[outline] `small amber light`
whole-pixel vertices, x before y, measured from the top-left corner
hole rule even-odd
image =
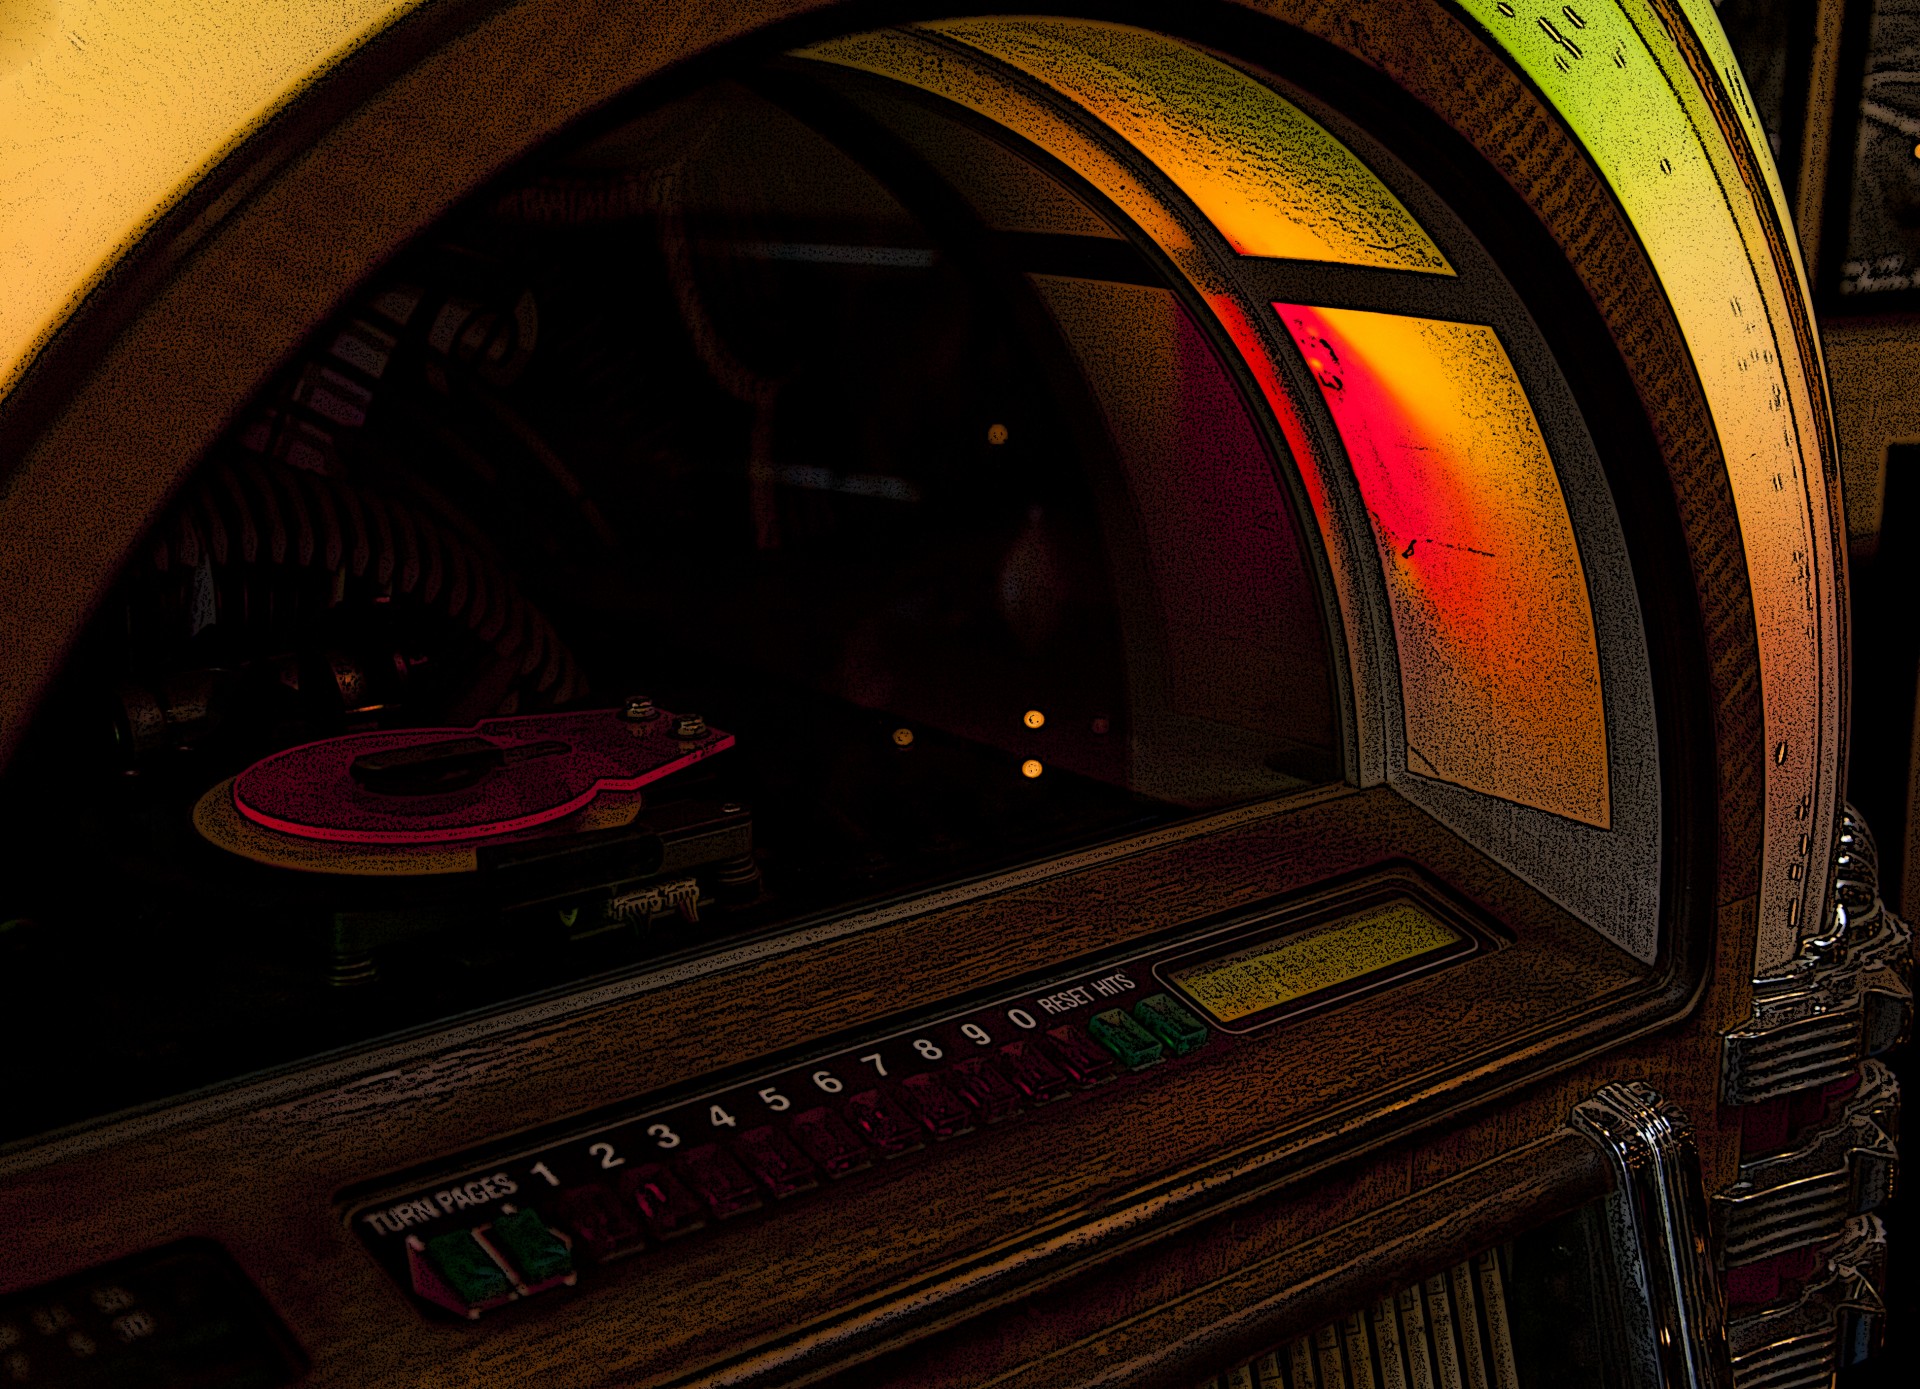
[[[1028,759],[1022,763],[1021,769],[1023,776],[1029,779],[1034,779],[1040,777],[1044,769],[1042,763],[1036,759]]]
[[[911,745],[914,740],[914,734],[909,728],[896,728],[892,734],[892,740],[898,746],[903,748]]]
[[[1008,441],[1009,433],[1007,426],[1002,423],[993,423],[987,431],[987,438],[990,445],[997,446],[1003,445]]]
[[[1028,729],[1038,729],[1044,726],[1045,720],[1043,712],[1036,709],[1029,709],[1023,716],[1023,722]]]

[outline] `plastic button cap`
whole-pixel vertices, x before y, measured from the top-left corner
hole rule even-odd
[[[830,1178],[837,1178],[870,1165],[870,1159],[866,1149],[850,1128],[830,1110],[819,1106],[796,1115],[791,1122],[790,1131],[797,1144]]]
[[[528,1284],[541,1283],[563,1277],[572,1271],[572,1253],[566,1243],[547,1226],[536,1210],[525,1208],[496,1218],[487,1233],[488,1240],[522,1276]]]
[[[815,1187],[817,1182],[814,1166],[786,1136],[770,1125],[748,1131],[736,1143],[736,1153],[761,1184],[775,1197],[784,1198]]]
[[[640,1227],[628,1210],[606,1187],[596,1184],[568,1189],[560,1194],[557,1205],[560,1220],[570,1229],[590,1256],[602,1261],[638,1247],[642,1241]]]
[[[1024,1039],[1000,1046],[999,1051],[1012,1084],[1029,1100],[1042,1102],[1066,1092],[1071,1088],[1068,1076],[1047,1054],[1041,1043],[1033,1039]]]
[[[981,1119],[989,1123],[1003,1120],[1018,1114],[1021,1094],[985,1056],[976,1056],[953,1065],[950,1073],[954,1086],[968,1106]]]
[[[704,1225],[705,1215],[704,1209],[668,1169],[659,1164],[647,1164],[633,1170],[621,1178],[619,1187],[622,1197],[632,1204],[648,1231],[657,1239],[668,1239]]]
[[[845,1115],[850,1124],[882,1156],[892,1157],[922,1146],[924,1142],[917,1124],[893,1101],[879,1090],[861,1092],[850,1098],[845,1105]]]
[[[427,1256],[455,1294],[471,1305],[480,1305],[496,1300],[512,1291],[508,1276],[488,1254],[470,1230],[462,1229],[434,1237],[425,1243]]]
[[[678,1166],[687,1183],[706,1203],[716,1217],[725,1218],[756,1208],[761,1204],[757,1190],[745,1171],[716,1145],[708,1144],[690,1150],[681,1157]]]
[[[970,1131],[973,1127],[968,1107],[939,1073],[929,1073],[911,1076],[900,1083],[900,1090],[907,1104],[915,1113],[927,1130],[937,1138],[945,1139]]]
[[[1090,1084],[1110,1079],[1114,1068],[1113,1054],[1094,1043],[1085,1032],[1069,1024],[1049,1029],[1047,1037],[1055,1056],[1073,1079],[1083,1084]]]
[[[1089,1034],[1131,1070],[1139,1070],[1163,1060],[1163,1044],[1125,1011],[1115,1008],[1095,1015],[1088,1024]]]
[[[1210,1031],[1204,1023],[1167,993],[1158,993],[1143,1000],[1133,1008],[1134,1018],[1163,1043],[1169,1052],[1176,1056],[1184,1056],[1204,1046],[1209,1039]]]

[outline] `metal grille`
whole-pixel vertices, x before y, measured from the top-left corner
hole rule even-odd
[[[1196,1389],[1518,1389],[1519,1383],[1509,1326],[1506,1292],[1499,1254],[1490,1251],[1307,1335],[1202,1382]]]

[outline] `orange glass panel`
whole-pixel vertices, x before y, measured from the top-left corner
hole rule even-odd
[[[1452,267],[1411,214],[1350,149],[1290,102],[1241,70],[1174,39],[1117,24],[1047,18],[989,18],[938,22],[923,27],[978,49],[1030,75],[1079,104],[1149,158],[1242,254],[1452,274]]]
[[[1401,670],[1408,771],[1604,828],[1609,822],[1608,758],[1597,648],[1585,577],[1563,494],[1533,411],[1503,347],[1491,327],[1370,312],[1275,304],[1315,375],[1340,433],[1371,520],[1389,597]]]

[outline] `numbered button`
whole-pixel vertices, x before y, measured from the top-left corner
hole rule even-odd
[[[638,1215],[647,1232],[659,1240],[670,1239],[698,1228],[705,1223],[705,1209],[664,1165],[650,1163],[632,1170],[619,1180],[620,1196]]]
[[[852,1130],[829,1109],[818,1107],[796,1115],[789,1126],[794,1141],[829,1178],[838,1178],[871,1165],[869,1154]]]
[[[901,1083],[901,1092],[906,1103],[930,1134],[939,1139],[950,1138],[969,1131],[973,1128],[972,1115],[965,1103],[939,1072],[910,1077]]]
[[[1047,1054],[1038,1041],[1029,1039],[1009,1043],[999,1048],[1006,1074],[1018,1091],[1031,1102],[1044,1102],[1070,1092],[1071,1086],[1068,1076]]]
[[[956,1064],[949,1073],[955,1088],[970,1110],[982,1121],[992,1123],[1014,1117],[1020,1110],[1021,1094],[994,1066],[986,1057],[974,1057]]]
[[[688,1186],[702,1199],[717,1218],[726,1218],[758,1207],[761,1203],[757,1190],[746,1172],[715,1144],[708,1144],[688,1151],[677,1164]]]
[[[641,1247],[642,1239],[639,1224],[628,1208],[631,1203],[619,1201],[605,1186],[591,1185],[569,1189],[559,1195],[556,1207],[560,1221],[573,1233],[588,1256],[597,1261],[603,1261]]]
[[[152,1336],[158,1328],[152,1316],[144,1310],[136,1309],[113,1320],[111,1326],[114,1333],[122,1342],[131,1343]]]
[[[94,1289],[90,1296],[94,1306],[104,1313],[112,1314],[128,1310],[135,1306],[135,1299],[126,1289],[117,1285],[111,1285]]]
[[[1084,1032],[1069,1024],[1049,1029],[1046,1035],[1054,1055],[1073,1080],[1087,1085],[1111,1079],[1114,1073],[1114,1056],[1097,1044]]]
[[[818,1185],[815,1167],[791,1140],[771,1126],[764,1126],[744,1133],[735,1145],[736,1154],[765,1189],[777,1198],[785,1198]]]
[[[855,1095],[846,1103],[845,1112],[847,1120],[869,1146],[885,1157],[893,1157],[923,1146],[924,1142],[920,1128],[897,1104],[880,1091],[872,1090]]]
[[[75,1323],[73,1316],[64,1306],[52,1305],[34,1309],[30,1315],[35,1328],[40,1334],[48,1336],[54,1335],[73,1327]]]

